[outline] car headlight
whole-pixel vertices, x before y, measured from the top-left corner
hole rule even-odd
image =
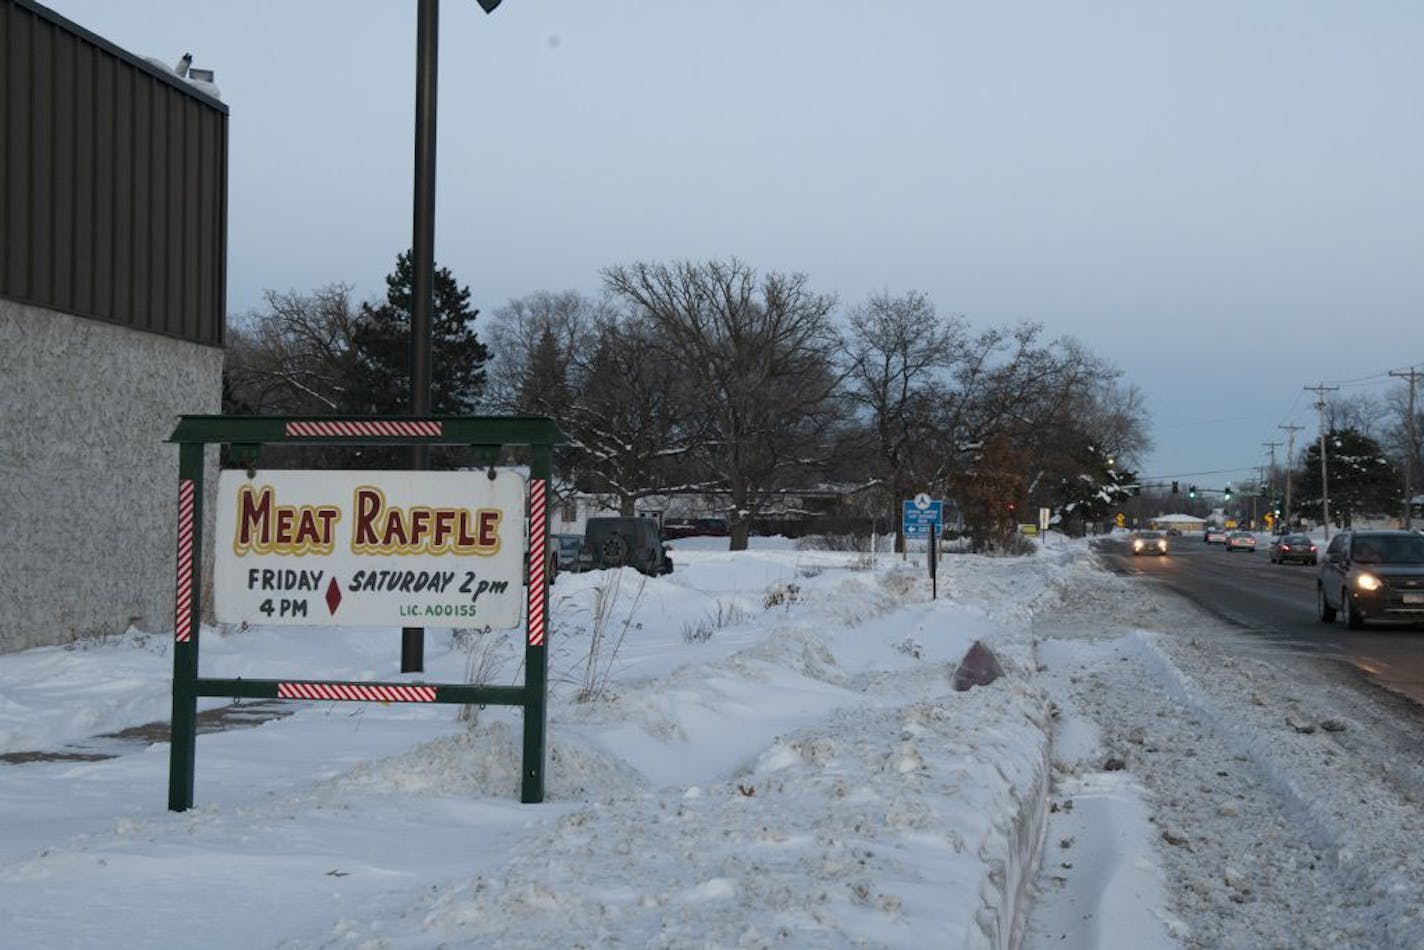
[[[1381,588],[1381,581],[1374,575],[1367,573],[1361,573],[1355,580],[1356,585],[1359,589],[1367,591],[1373,591]]]
[[[1139,540],[1133,541],[1134,550],[1140,550],[1144,544]]]
[[[1159,541],[1157,547],[1158,545],[1159,550],[1165,551],[1167,549],[1167,545],[1165,541]]]

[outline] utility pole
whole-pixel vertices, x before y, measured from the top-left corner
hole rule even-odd
[[[1258,501],[1260,493],[1260,485],[1264,480],[1264,474],[1262,467],[1258,466],[1258,478],[1255,490],[1251,492],[1251,526],[1252,530],[1256,529],[1258,514]]]
[[[1274,506],[1276,487],[1276,448],[1284,443],[1276,441],[1270,441],[1261,443],[1268,448],[1271,454],[1271,459],[1269,473],[1270,500],[1272,503],[1272,516],[1273,520],[1272,524],[1273,530],[1275,529],[1274,516]]]
[[[1327,467],[1326,436],[1324,413],[1326,407],[1325,392],[1338,390],[1339,386],[1327,387],[1322,384],[1313,387],[1307,386],[1302,388],[1318,393],[1316,405],[1319,419],[1319,441],[1322,487],[1322,518],[1325,540],[1329,540],[1330,528]]]
[[[1294,452],[1295,433],[1305,427],[1299,425],[1283,425],[1278,427],[1289,432],[1289,441],[1286,468],[1286,488],[1284,516],[1288,526],[1291,520],[1292,504],[1292,479]]]
[[[1419,448],[1415,407],[1415,393],[1417,380],[1424,374],[1412,369],[1398,372],[1390,371],[1389,376],[1407,379],[1409,384],[1408,419],[1410,442],[1410,450],[1404,469],[1405,504],[1404,509],[1404,526],[1407,530],[1412,527],[1412,499],[1413,495],[1412,478],[1412,471],[1419,454]]]

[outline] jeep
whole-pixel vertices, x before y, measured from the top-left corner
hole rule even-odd
[[[579,555],[579,569],[584,570],[629,566],[647,575],[653,576],[671,573],[673,566],[667,549],[661,541],[658,524],[654,519],[631,517],[600,517],[588,519],[583,543]]]

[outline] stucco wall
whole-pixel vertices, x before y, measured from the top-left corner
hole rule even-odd
[[[0,299],[0,653],[126,629],[131,624],[153,632],[173,630],[177,447],[166,442],[180,414],[220,412],[222,350],[149,334]]]

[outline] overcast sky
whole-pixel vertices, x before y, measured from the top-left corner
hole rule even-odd
[[[444,0],[441,20],[437,255],[486,313],[534,290],[600,291],[599,269],[617,263],[738,257],[760,270],[799,271],[850,307],[877,291],[925,291],[942,313],[961,314],[980,329],[1032,319],[1112,360],[1147,396],[1157,449],[1143,460],[1143,474],[1208,484],[1246,478],[1293,422],[1315,433],[1312,385],[1343,383],[1339,396],[1399,387],[1385,372],[1423,366],[1424,239],[1424,3],[1401,2],[968,2],[829,0],[509,0],[487,17],[472,0]],[[229,304],[233,314],[255,307],[264,288],[305,290],[346,281],[363,297],[378,294],[398,252],[410,245],[416,2],[405,0],[49,0],[55,10],[133,52],[214,69],[230,118]]]

